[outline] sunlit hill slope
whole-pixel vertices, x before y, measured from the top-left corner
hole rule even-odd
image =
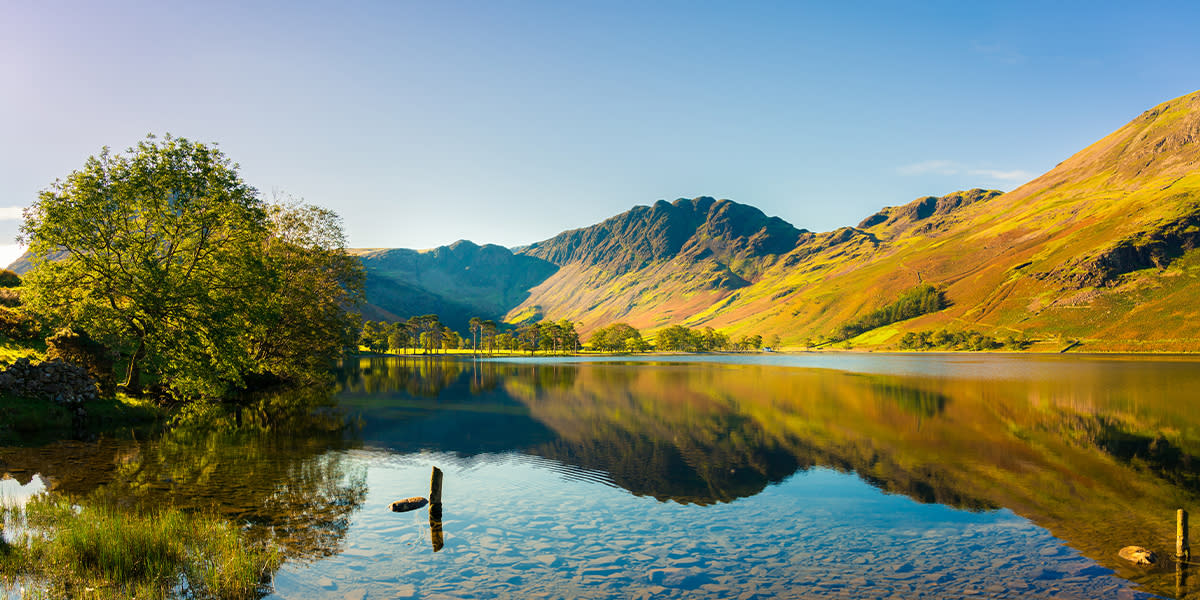
[[[519,251],[555,263],[560,269],[532,289],[529,297],[506,315],[511,322],[534,316],[581,321],[585,330],[619,319],[645,328],[672,323],[713,327],[736,333],[778,333],[788,345],[832,332],[841,323],[894,300],[902,292],[924,282],[944,288],[949,308],[863,334],[851,341],[855,346],[891,347],[906,330],[972,329],[997,335],[1024,334],[1054,346],[1072,338],[1083,341],[1082,349],[1189,350],[1200,348],[1200,320],[1195,319],[1200,255],[1194,250],[1200,237],[1200,92],[1162,104],[1009,194],[974,189],[885,209],[856,225],[825,233],[807,233],[744,205],[701,198],[641,207],[590,228],[567,232]]]
[[[806,231],[744,204],[704,197],[638,206],[611,219],[514,250],[464,241],[431,250],[379,249],[357,250],[367,268],[367,318],[397,319],[438,312],[449,325],[462,329],[471,315],[515,323],[539,319],[572,319],[583,333],[620,320],[646,330],[672,324],[713,327],[731,334],[779,334],[785,346],[797,347],[829,335],[849,321],[888,304],[920,283],[941,288],[947,303],[941,310],[864,332],[847,342],[858,348],[896,348],[904,332],[946,330],[1032,338],[1040,349],[1059,349],[1078,341],[1080,350],[1194,351],[1200,349],[1200,319],[1196,319],[1200,286],[1200,96],[1200,91],[1159,105],[1030,182],[1009,193],[974,189],[885,208],[854,226],[821,233]],[[20,272],[29,267],[24,257],[12,266]]]

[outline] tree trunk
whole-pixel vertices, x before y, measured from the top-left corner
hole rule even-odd
[[[137,396],[141,395],[142,391],[140,379],[140,361],[144,358],[145,348],[145,341],[144,336],[139,337],[138,347],[132,355],[127,368],[126,379],[122,386],[129,395]]]

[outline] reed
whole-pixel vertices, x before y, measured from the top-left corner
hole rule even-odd
[[[260,597],[283,558],[277,548],[247,543],[241,531],[231,523],[212,516],[169,508],[146,512],[105,503],[80,506],[61,498],[42,496],[21,507],[6,508],[6,521],[20,533],[0,554],[0,569],[6,577],[22,580],[50,596],[76,596],[90,589],[91,597],[184,598],[206,598],[235,599]]]

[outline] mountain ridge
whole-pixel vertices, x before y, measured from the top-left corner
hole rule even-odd
[[[367,318],[396,319],[433,311],[459,329],[471,315],[516,323],[540,319],[571,319],[583,334],[618,320],[649,329],[675,324],[716,327],[732,334],[775,334],[794,347],[825,336],[850,319],[887,304],[915,285],[937,285],[948,302],[947,308],[861,334],[846,342],[859,347],[893,348],[904,333],[939,329],[1037,337],[1052,345],[1082,341],[1086,350],[1189,351],[1200,349],[1200,323],[1193,308],[1200,289],[1200,91],[1159,104],[1011,192],[975,189],[919,198],[900,206],[885,207],[856,224],[826,232],[810,232],[746,204],[704,196],[638,206],[600,222],[513,249],[463,240],[430,250],[356,249],[367,270]]]

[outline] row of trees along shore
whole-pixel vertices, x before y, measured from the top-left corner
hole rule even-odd
[[[405,321],[364,321],[358,344],[375,353],[389,352],[399,354],[417,353],[432,354],[454,350],[469,350],[476,354],[493,354],[497,351],[562,354],[578,352],[582,347],[574,323],[568,320],[535,322],[517,326],[501,325],[492,320],[473,318],[469,322],[470,335],[464,336],[442,324],[437,314],[410,317]]]
[[[602,352],[647,352],[653,350],[676,352],[732,352],[756,350],[763,348],[763,337],[756,335],[734,339],[709,327],[693,329],[678,325],[667,327],[657,332],[654,344],[644,338],[639,330],[625,323],[617,323],[595,330],[586,345],[582,344],[574,323],[568,320],[534,322],[516,326],[498,324],[494,321],[475,318],[470,319],[470,336],[464,336],[443,325],[436,314],[411,317],[405,321],[366,321],[362,327],[359,345],[374,353],[415,354],[434,354],[467,349],[474,354],[493,354],[498,351],[558,354],[576,353],[582,350]],[[768,346],[778,346],[778,336],[771,336]]]

